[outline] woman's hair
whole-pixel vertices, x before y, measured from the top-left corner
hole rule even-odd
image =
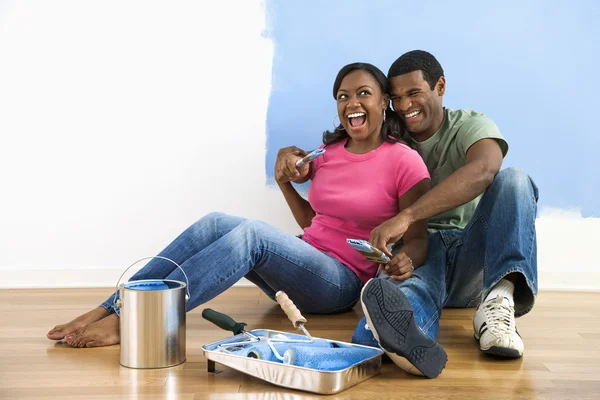
[[[337,93],[344,77],[351,72],[358,70],[362,70],[368,72],[376,80],[383,95],[390,95],[390,87],[389,82],[384,73],[379,69],[373,65],[368,63],[353,63],[345,66],[340,70],[335,80],[333,87],[333,96],[337,101]],[[385,112],[386,117],[381,130],[382,139],[387,142],[394,143],[400,142],[404,143],[403,137],[405,129],[404,125],[400,118],[390,107],[388,102]],[[323,143],[326,145],[338,142],[349,137],[341,122],[333,132],[327,130],[323,134]]]

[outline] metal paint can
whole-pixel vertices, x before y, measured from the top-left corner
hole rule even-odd
[[[126,269],[117,283],[119,296],[115,301],[115,305],[120,311],[120,363],[123,367],[142,369],[152,369],[176,366],[186,361],[186,303],[189,298],[189,282],[186,274],[177,263],[165,257],[157,256],[140,259]],[[159,258],[172,262],[183,272],[186,282],[161,279],[137,280],[119,284],[125,272],[138,262],[154,258]]]

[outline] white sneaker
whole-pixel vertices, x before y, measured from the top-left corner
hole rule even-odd
[[[510,358],[517,358],[522,357],[524,350],[524,344],[516,329],[514,313],[514,307],[509,300],[505,297],[499,295],[495,298],[490,299],[480,304],[475,313],[473,324],[475,339],[479,340],[480,348],[484,353]]]

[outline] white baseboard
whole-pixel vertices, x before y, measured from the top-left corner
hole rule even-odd
[[[549,271],[547,270],[538,271],[538,282],[539,290],[548,291],[564,291],[587,292],[600,292],[600,271],[579,271],[575,273],[556,270]]]
[[[113,287],[117,285],[117,281],[123,270],[122,268],[72,268],[68,269],[60,268],[45,269],[35,268],[10,268],[2,267],[0,271],[0,289],[15,288],[78,288],[101,287]],[[575,271],[571,270],[567,272],[558,265],[553,268],[545,268],[539,271],[539,290],[586,291],[600,292],[600,271]],[[240,287],[254,286],[250,281],[243,279],[234,285]]]
[[[123,268],[110,267],[100,268],[18,268],[0,267],[0,289],[31,288],[81,288],[104,287],[116,287],[119,278],[125,269]],[[243,278],[234,286],[246,287],[249,286],[254,286],[254,284]],[[124,277],[125,281],[130,275]]]

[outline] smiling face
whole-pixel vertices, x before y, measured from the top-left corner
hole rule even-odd
[[[445,92],[445,79],[443,76],[439,78],[435,86],[432,90],[427,82],[423,77],[422,71],[419,70],[390,78],[391,92],[391,99],[394,110],[404,122],[408,131],[416,141],[423,141],[429,138],[438,130],[442,123],[444,118],[444,113],[442,103],[442,99]]]
[[[370,73],[364,70],[354,70],[344,77],[336,94],[338,113],[341,123],[353,142],[364,142],[379,145],[382,141],[380,132],[383,122],[383,113],[389,103],[389,99],[387,95],[383,94],[377,81]]]

